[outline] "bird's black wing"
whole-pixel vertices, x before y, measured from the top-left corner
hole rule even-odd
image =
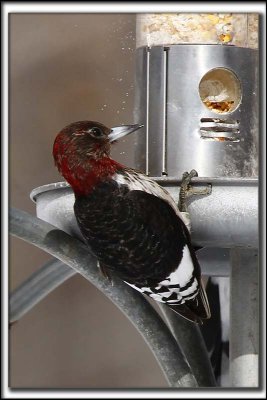
[[[157,287],[141,288],[142,292],[159,301],[154,295],[158,296],[160,294],[165,303],[176,312],[189,320],[198,323],[202,323],[202,319],[206,319],[210,318],[210,310],[208,301],[204,286],[201,277],[201,270],[195,252],[191,243],[191,237],[184,223],[177,215],[171,206],[165,201],[153,195],[139,191],[132,191],[129,195],[138,201],[139,208],[146,209],[149,224],[151,213],[153,214],[153,228],[162,229],[161,216],[164,221],[164,226],[168,231],[168,242],[170,243],[175,239],[177,253],[182,254],[182,256],[171,275],[170,285],[165,281],[158,283]],[[181,274],[177,274],[180,266],[187,270],[188,281],[186,283],[179,281]],[[194,281],[198,283],[195,292],[192,291],[184,296],[183,293],[190,291],[190,286]],[[177,294],[176,289],[178,289],[180,296],[182,293],[182,299],[177,298]],[[187,257],[186,249],[188,249],[189,257]],[[192,293],[196,295],[193,298]]]
[[[77,197],[74,208],[75,214],[83,236],[100,261],[107,267],[116,271],[123,279],[133,283],[143,285],[156,283],[175,270],[182,258],[182,252],[187,240],[183,231],[183,222],[176,216],[175,212],[164,200],[144,192],[135,190],[131,191],[113,184],[103,183],[96,188],[90,195]]]
[[[172,207],[164,200],[158,197],[140,190],[129,190],[125,187],[107,183],[103,183],[90,195],[77,198],[74,207],[77,220],[84,237],[92,251],[106,268],[118,274],[122,279],[156,300],[165,302],[178,312],[180,307],[183,314],[192,320],[195,315],[200,314],[200,318],[205,318],[205,311],[206,307],[202,300],[200,285],[200,267],[195,257],[189,255],[194,254],[187,229]],[[189,288],[192,282],[194,293]],[[186,307],[190,307],[187,312]],[[182,277],[182,281],[178,280]]]

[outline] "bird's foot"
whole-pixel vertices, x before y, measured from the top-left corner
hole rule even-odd
[[[209,183],[206,188],[195,188],[190,184],[193,177],[197,177],[198,175],[197,171],[193,169],[189,173],[187,172],[183,173],[182,180],[180,188],[179,198],[178,205],[178,209],[182,212],[187,212],[186,199],[194,195],[207,195],[211,193],[211,186]]]
[[[108,280],[111,285],[113,285],[112,279],[110,273],[105,265],[101,263],[98,260],[97,264],[103,277]]]

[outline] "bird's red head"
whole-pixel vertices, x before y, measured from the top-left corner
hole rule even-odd
[[[53,154],[56,165],[59,171],[70,184],[77,195],[88,194],[98,182],[107,178],[123,167],[121,165],[110,158],[111,143],[120,138],[140,128],[140,125],[130,125],[113,128],[109,128],[99,122],[91,121],[80,121],[71,124],[62,129],[58,134],[55,140],[53,148]]]
[[[71,124],[62,129],[58,134],[55,140],[53,148],[53,154],[56,165],[61,173],[64,173],[64,166],[66,162],[71,166],[72,162],[74,165],[87,163],[89,160],[94,159],[96,160],[105,157],[109,157],[110,151],[110,143],[108,136],[112,130],[97,122],[91,121],[80,121]]]

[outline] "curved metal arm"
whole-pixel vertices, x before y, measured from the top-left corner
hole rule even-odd
[[[42,266],[13,291],[10,296],[9,303],[9,321],[11,324],[17,321],[29,311],[53,290],[54,290],[77,272],[57,259],[52,259]],[[212,249],[203,248],[197,251],[197,255],[203,271],[204,270],[206,275],[213,276],[211,275],[219,276],[223,272],[227,275],[229,272],[229,249],[212,248]],[[178,315],[171,311],[169,315],[175,317]],[[176,321],[174,325],[178,325],[178,331],[180,323]],[[173,319],[166,316],[168,315],[164,315],[167,320]],[[182,324],[184,319],[180,319]],[[170,320],[169,325],[172,325]]]
[[[52,259],[36,271],[17,288],[10,296],[9,318],[10,324],[17,321],[53,290],[75,274],[77,272],[57,259]],[[216,386],[216,382],[210,362],[205,344],[199,328],[197,325],[187,321],[172,311],[167,306],[158,304],[168,324],[173,335],[180,346],[197,380],[198,384],[202,387],[212,387]]]
[[[76,274],[76,271],[56,259],[52,259],[47,262],[20,285],[11,293],[9,301],[9,323],[11,324],[17,321],[22,317],[52,291],[62,284],[66,280]]]
[[[163,304],[158,304],[168,324],[173,335],[183,351],[185,356],[188,361],[193,373],[200,387],[213,387],[217,386],[215,378],[210,361],[205,343],[202,335],[199,326],[189,321],[175,313]]]
[[[78,240],[53,226],[25,212],[15,209],[11,209],[10,214],[10,230],[12,234],[44,250],[68,265],[82,275],[99,289],[125,314],[138,330],[148,345],[163,371],[170,386],[177,387],[198,387],[197,382],[192,372],[174,338],[163,321],[151,305],[147,302],[143,296],[126,285],[118,278],[113,275],[113,285],[103,279],[97,267],[95,258],[88,252],[88,248]]]

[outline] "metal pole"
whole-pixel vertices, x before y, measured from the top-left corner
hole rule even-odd
[[[200,387],[213,387],[217,386],[214,374],[203,337],[200,331],[199,326],[172,312],[169,308],[164,305],[158,304],[163,314],[166,319],[172,333],[179,344],[193,372]]]
[[[259,374],[258,372],[259,342],[259,308],[258,301],[259,297],[258,276],[258,255],[257,250],[237,248],[231,250],[231,263],[232,271],[231,278],[230,339],[230,382],[232,387],[257,387]]]

